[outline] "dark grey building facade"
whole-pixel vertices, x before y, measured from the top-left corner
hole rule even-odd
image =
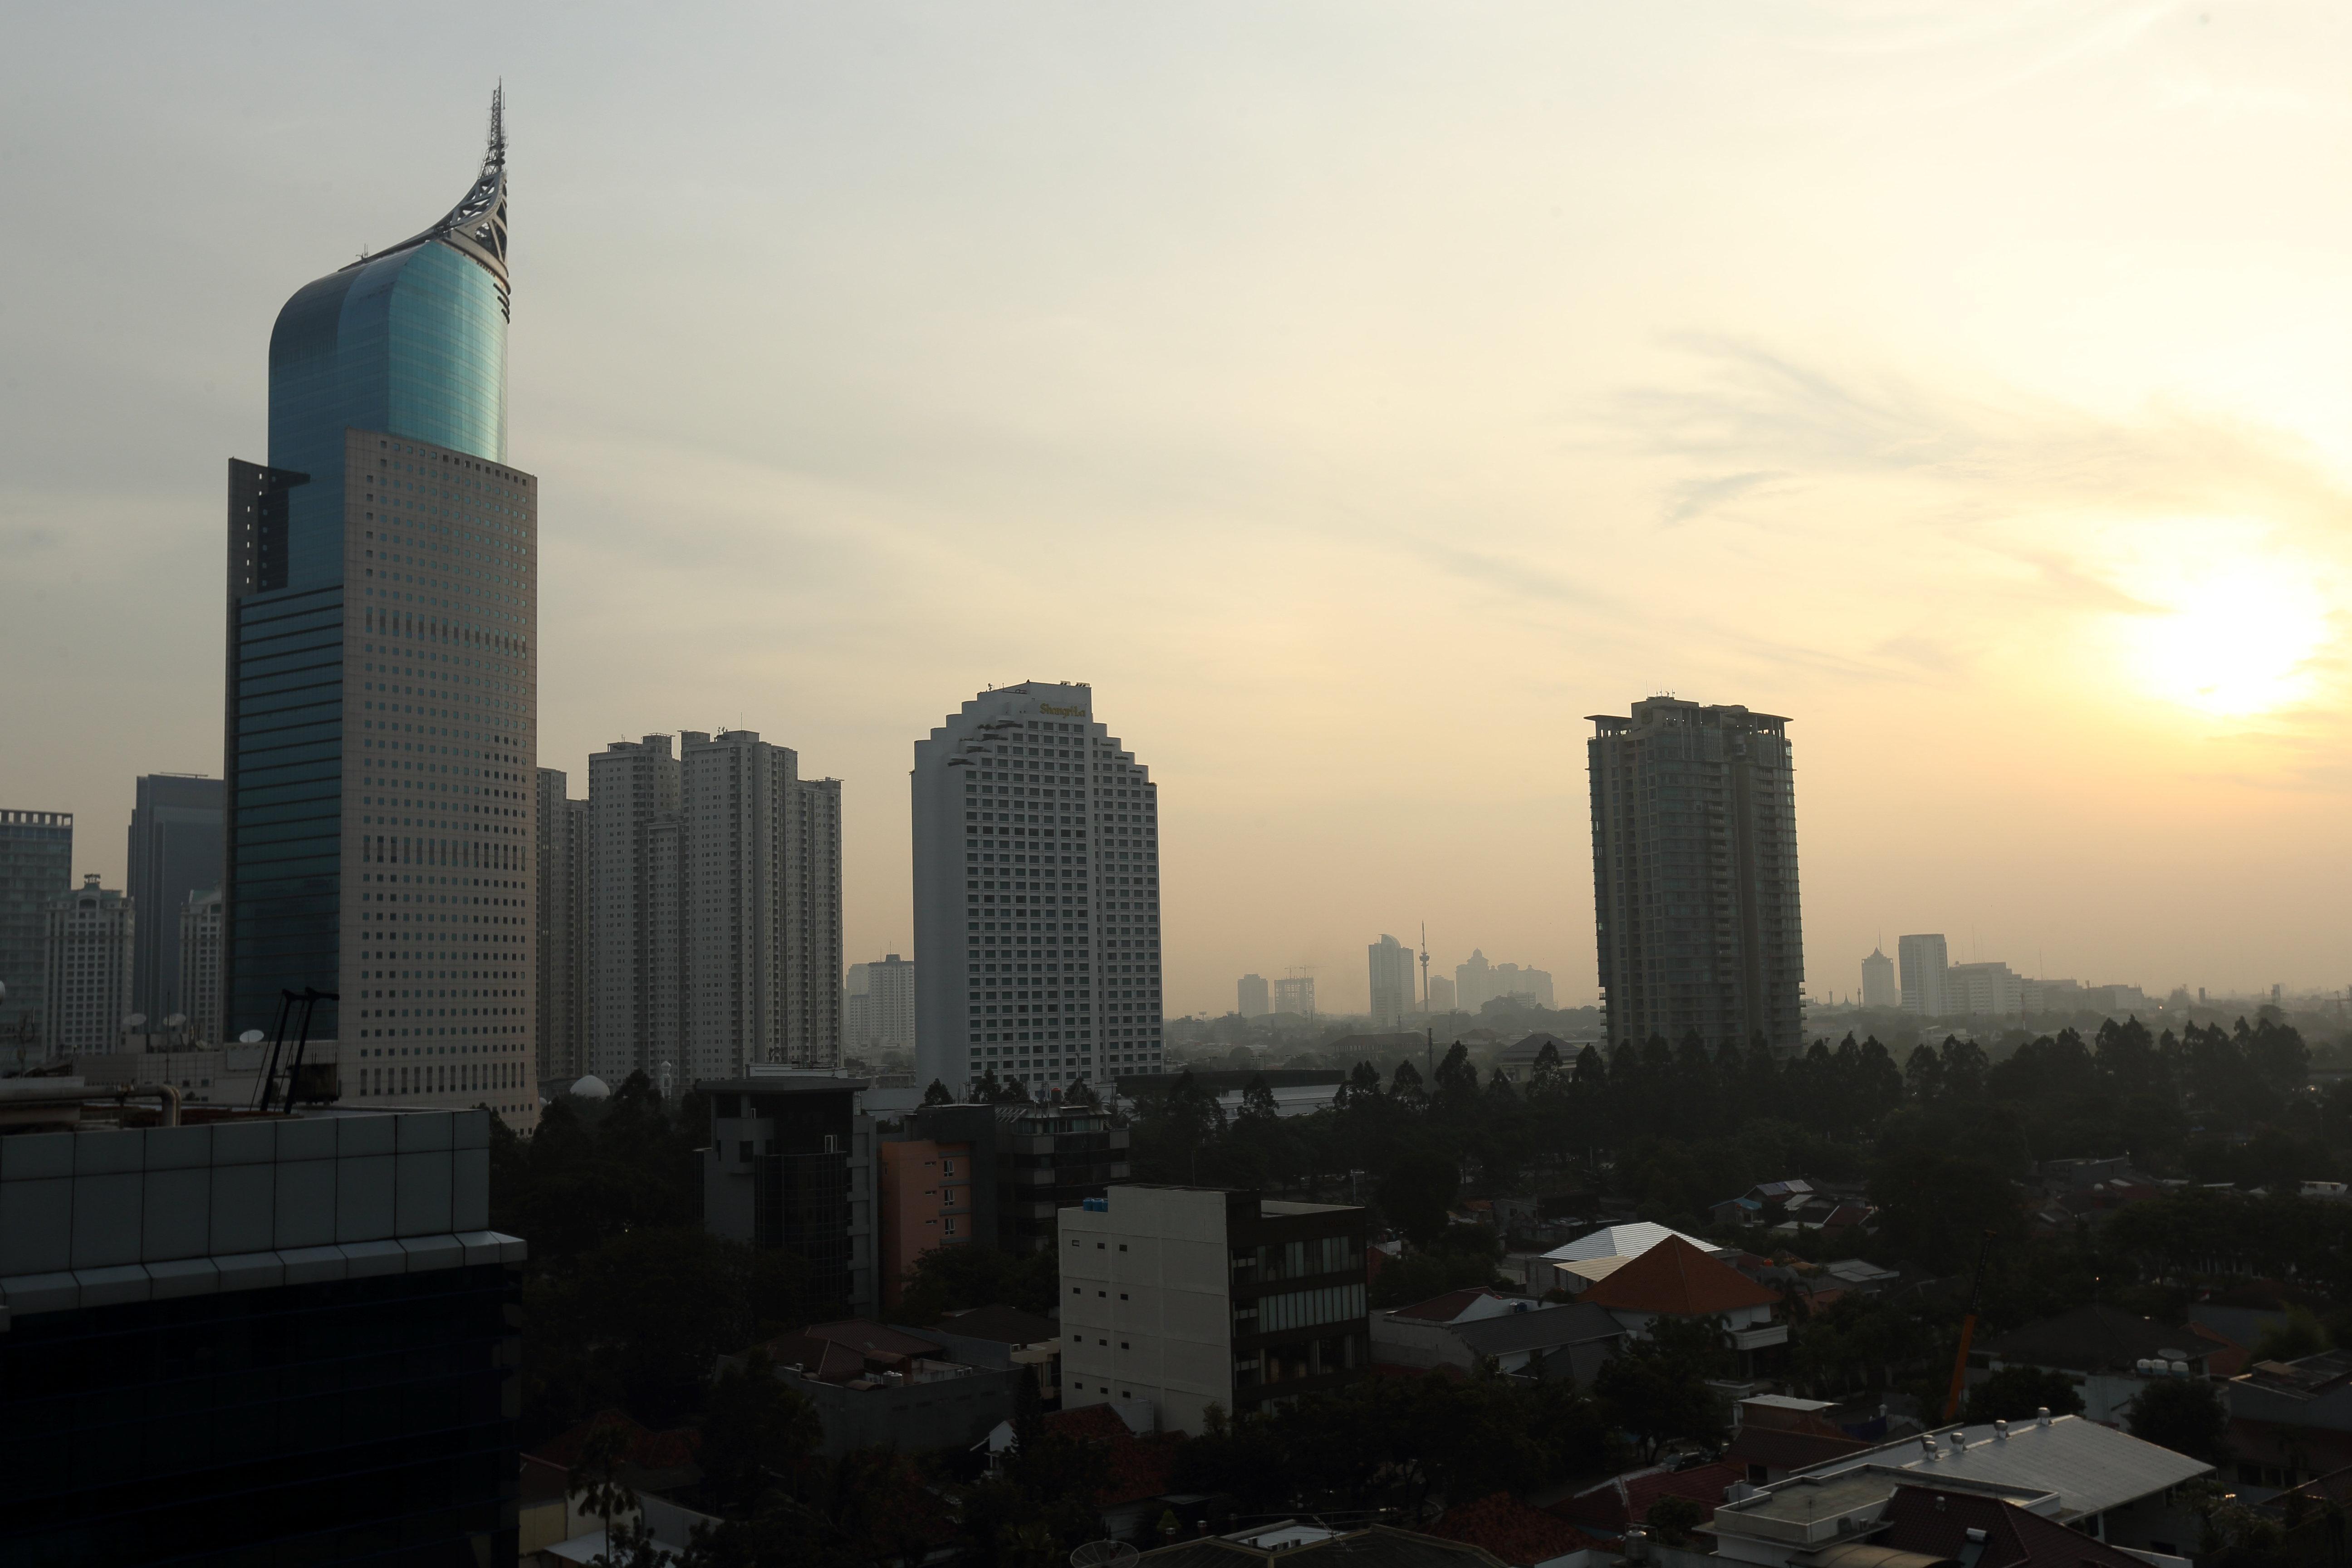
[[[1630,717],[1591,715],[1596,731],[1588,742],[1599,976],[1611,1042],[1640,1045],[1654,1037],[1675,1044],[1694,1034],[1711,1048],[1760,1038],[1780,1054],[1801,1049],[1803,971],[1792,765],[1786,718],[1659,696],[1634,704]]]
[[[746,1079],[698,1082],[695,1087],[711,1104],[711,1136],[704,1157],[704,1220],[710,1233],[761,1249],[790,1251],[809,1266],[811,1292],[818,1300],[841,1302],[850,1316],[870,1316],[880,1305],[877,1289],[875,1125],[856,1104],[866,1081],[812,1069],[782,1069]]]
[[[138,777],[129,831],[125,891],[131,900],[136,921],[132,960],[131,1010],[146,1015],[148,1029],[160,1031],[166,1017],[190,1012],[190,999],[180,996],[180,913],[190,895],[220,888],[223,880],[225,781],[198,775],[156,774]]]
[[[50,900],[72,890],[73,815],[64,812],[0,809],[0,982],[7,990],[0,1004],[0,1067],[16,1068],[19,1050],[27,1064],[39,1057],[46,1003],[46,949]]]
[[[517,1559],[520,1273],[525,1244],[488,1229],[488,1116],[465,1112],[238,1118],[201,1124],[16,1131],[0,1145],[0,1491],[8,1563],[221,1564],[268,1563],[498,1563]],[[14,1104],[11,1116],[62,1108]]]
[[[1058,1211],[1103,1195],[1110,1183],[1128,1180],[1130,1133],[1101,1111],[1079,1106],[951,1103],[924,1107],[908,1115],[905,1135],[948,1144],[968,1143],[972,1168],[973,1237],[1008,1252],[1022,1254],[1050,1248],[1055,1241]]]

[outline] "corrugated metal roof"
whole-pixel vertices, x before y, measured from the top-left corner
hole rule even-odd
[[[1581,1261],[1611,1257],[1635,1258],[1669,1237],[1678,1238],[1712,1256],[1732,1251],[1651,1222],[1638,1222],[1602,1227],[1542,1255],[1551,1261]]]
[[[2007,1436],[1997,1440],[1992,1425],[1962,1426],[1965,1447],[1956,1452],[1942,1429],[1931,1459],[1916,1437],[1891,1443],[1811,1467],[1800,1474],[1822,1478],[1871,1463],[1897,1468],[1920,1475],[2036,1489],[2058,1494],[2066,1518],[2095,1515],[2211,1472],[2210,1465],[2075,1415],[2055,1416],[2046,1426],[2031,1420],[2011,1424]]]

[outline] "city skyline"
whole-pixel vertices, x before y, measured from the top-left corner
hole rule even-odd
[[[526,17],[466,24],[529,107],[530,287],[515,309],[515,462],[565,487],[565,524],[549,551],[540,763],[572,768],[610,739],[688,721],[783,732],[844,778],[846,951],[913,952],[901,771],[944,692],[1080,668],[1171,789],[1168,1012],[1223,1012],[1237,973],[1312,964],[1347,1008],[1365,934],[1426,914],[1442,966],[1478,945],[1554,973],[1563,1005],[1593,999],[1588,872],[1577,716],[1663,689],[1731,696],[1802,724],[1811,985],[1843,993],[1876,931],[1934,930],[2022,971],[2246,994],[2343,984],[2323,868],[2343,853],[2343,545],[2330,521],[2352,465],[2340,233],[2276,153],[2341,119],[2315,68],[2344,37],[2338,19],[2164,16],[2105,31],[2088,13],[1977,12],[1955,41],[1919,20],[1701,9],[1670,46],[1624,17],[1578,25],[1506,6],[1482,38],[1406,19],[1307,66],[1297,17],[1230,18],[1211,49],[1153,20],[1015,26],[866,52],[866,21],[737,21],[718,86],[680,109],[685,55],[648,20],[552,51]],[[336,18],[255,44],[288,90],[265,106],[218,101],[186,66],[219,47],[175,19],[108,47],[121,71],[68,91],[20,62],[96,46],[89,17],[31,17],[4,113],[28,152],[0,170],[19,207],[86,220],[76,253],[11,252],[54,310],[10,323],[0,658],[41,676],[12,695],[11,718],[56,742],[9,762],[7,804],[81,818],[75,868],[117,887],[136,777],[218,773],[215,603],[219,454],[259,449],[266,326],[290,280],[400,239],[471,154],[484,85]],[[1055,615],[1003,625],[989,605],[1046,558],[1069,574]],[[1795,159],[1815,173],[1838,226],[1755,202]],[[1671,216],[1575,157],[1602,131],[1617,136]],[[2197,280],[2257,249],[2278,269],[2266,289],[2218,298]],[[1631,586],[1662,563],[1699,590],[1663,618]],[[1407,63],[1462,64],[1542,133]],[[1096,80],[1116,80],[1131,129],[1099,142]],[[789,58],[806,93],[729,91]],[[689,164],[725,199],[679,207],[669,182]],[[131,270],[170,244],[169,290]],[[1404,120],[1372,112],[1404,80]]]

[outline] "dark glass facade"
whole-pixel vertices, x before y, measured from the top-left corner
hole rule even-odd
[[[331,1563],[456,1568],[516,1561],[519,1264],[485,1264],[458,1268],[110,1306],[20,1318],[0,1342],[0,1563],[14,1565],[176,1564],[193,1568]]]
[[[490,627],[478,605],[489,578],[467,563],[429,586],[465,592],[467,599],[392,591],[367,542],[378,510],[438,540],[486,512],[487,500],[461,513],[445,468],[454,458],[505,463],[507,295],[503,142],[494,127],[491,155],[471,194],[445,220],[410,241],[303,286],[283,306],[270,339],[269,465],[231,463],[226,759],[227,801],[222,993],[226,1037],[274,1026],[286,992],[341,994],[346,983],[343,928],[352,878],[342,861],[356,849],[351,754],[357,726],[348,710],[347,654],[359,636],[394,616],[379,600],[400,598],[402,628],[420,641],[472,646],[496,632],[526,648],[530,625],[526,600],[505,585],[503,625]],[[353,431],[427,446],[436,465],[433,479],[352,471]],[[341,1037],[342,1017],[330,1003],[311,1019],[312,1037]],[[499,509],[499,525],[520,536],[518,508]]]
[[[0,983],[6,985],[6,996],[0,999],[0,1062],[11,1068],[38,1060],[41,1054],[46,979],[45,955],[48,900],[72,889],[73,816],[70,813],[0,808]]]

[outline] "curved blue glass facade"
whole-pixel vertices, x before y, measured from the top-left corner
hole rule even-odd
[[[429,240],[316,280],[298,291],[280,310],[270,342],[269,467],[310,476],[289,493],[287,587],[300,590],[343,580],[344,431],[352,427],[405,437],[506,462],[506,315],[496,282],[486,268],[447,244]]]

